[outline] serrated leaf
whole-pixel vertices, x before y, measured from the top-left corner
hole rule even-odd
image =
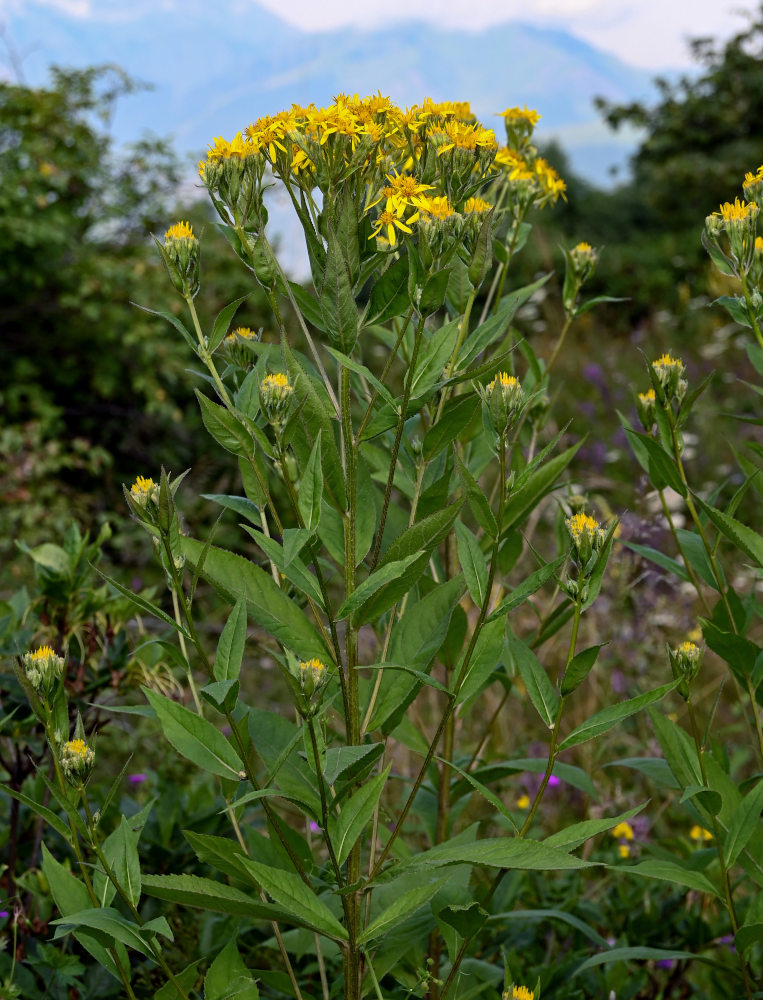
[[[446,877],[413,888],[401,894],[369,924],[359,937],[359,944],[365,945],[384,937],[387,931],[404,920],[432,899],[437,892],[450,878]]]
[[[165,736],[172,746],[183,756],[205,770],[231,780],[239,781],[242,775],[242,766],[237,754],[223,735],[212,723],[161,694],[143,686],[142,690],[156,713]]]
[[[301,879],[295,874],[263,865],[250,858],[242,858],[240,863],[243,869],[282,907],[304,924],[310,926],[336,941],[348,941],[348,933],[328,908],[318,897],[314,891],[303,883]]]

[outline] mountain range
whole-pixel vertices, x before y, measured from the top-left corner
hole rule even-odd
[[[178,150],[198,158],[215,135],[230,137],[257,117],[296,103],[329,104],[334,93],[384,93],[403,106],[425,98],[467,100],[486,126],[501,126],[494,115],[508,106],[525,105],[542,113],[537,141],[558,140],[568,154],[574,171],[598,183],[608,183],[611,165],[623,165],[636,140],[632,132],[611,133],[601,121],[591,102],[598,95],[619,103],[655,96],[650,72],[634,67],[570,34],[513,21],[481,31],[445,30],[426,22],[395,23],[375,30],[344,29],[321,32],[301,32],[250,0],[134,0],[129,6],[118,0],[96,0],[91,13],[79,16],[34,0],[0,8],[4,34],[19,54],[26,83],[44,85],[49,64],[78,67],[113,62],[153,87],[121,99],[111,127],[117,140],[132,140],[145,131],[172,136]]]

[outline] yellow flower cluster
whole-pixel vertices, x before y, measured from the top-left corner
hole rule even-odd
[[[719,211],[713,214],[721,217],[724,223],[735,222],[745,222],[758,212],[757,206],[752,203],[747,202],[743,202],[737,197],[733,203],[727,202],[721,205]]]
[[[521,196],[509,198],[509,206],[543,204],[564,195],[565,185],[553,169],[527,141],[540,115],[525,108],[509,108],[502,114],[508,129],[522,130],[521,153],[511,149],[500,150],[494,131],[477,122],[467,102],[435,102],[429,99],[403,110],[379,93],[367,97],[339,94],[329,107],[292,105],[289,109],[257,119],[230,140],[217,136],[198,169],[219,209],[225,204],[235,225],[237,218],[261,224],[264,213],[258,207],[265,168],[285,184],[293,196],[296,185],[304,205],[314,216],[320,210],[311,193],[316,187],[335,203],[345,182],[351,185],[366,214],[374,211],[370,237],[394,248],[402,236],[411,236],[413,225],[456,218],[448,230],[451,238],[474,239],[479,228],[475,220],[466,225],[464,217],[489,212],[491,203],[475,194],[479,187],[492,181],[519,188]]]
[[[165,242],[174,240],[187,239],[196,240],[190,223],[184,221],[180,221],[169,228],[165,234]]]
[[[138,476],[134,484],[131,486],[130,491],[132,498],[138,505],[144,507],[149,499],[155,499],[158,494],[158,488],[156,483],[150,478]]]

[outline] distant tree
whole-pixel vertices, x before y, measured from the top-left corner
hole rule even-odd
[[[757,169],[763,159],[763,15],[763,3],[755,13],[748,13],[749,25],[722,44],[706,37],[691,41],[692,56],[704,69],[698,76],[684,76],[676,83],[657,79],[661,99],[653,107],[638,103],[617,106],[600,99],[597,103],[613,129],[627,122],[645,130],[645,135],[632,161],[633,171],[632,194],[640,194],[646,213],[643,222],[651,227],[673,226],[683,230],[700,226],[705,215],[739,192],[744,171]]]

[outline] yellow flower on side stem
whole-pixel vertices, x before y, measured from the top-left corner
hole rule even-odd
[[[397,229],[409,235],[413,232],[402,218],[405,208],[405,203],[399,203],[392,209],[385,209],[377,219],[370,240],[379,237],[386,240],[392,248],[397,244]],[[414,221],[414,216],[407,221]],[[381,232],[386,229],[386,236]]]
[[[518,798],[516,802],[517,808],[524,810],[528,809],[530,805],[530,800],[529,796],[525,793]]]
[[[713,839],[713,835],[707,829],[695,824],[691,829],[689,833],[691,839],[697,842],[706,842]]]

